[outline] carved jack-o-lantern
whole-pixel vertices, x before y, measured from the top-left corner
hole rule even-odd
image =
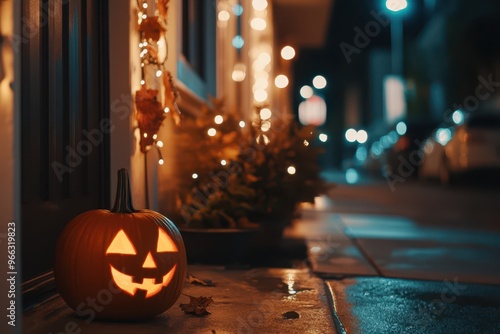
[[[117,196],[114,208],[110,210],[94,210],[83,213],[72,220],[65,229],[60,237],[56,253],[55,270],[56,283],[61,295],[68,305],[76,311],[77,315],[84,316],[91,310],[98,318],[113,319],[137,319],[151,317],[163,312],[175,303],[181,292],[186,272],[186,257],[184,245],[181,236],[174,224],[161,214],[150,210],[134,210],[132,204],[127,171],[123,169],[119,171]]]
[[[110,264],[111,272],[113,280],[118,287],[130,295],[134,296],[138,290],[142,290],[146,292],[146,299],[158,293],[164,287],[168,286],[174,274],[177,267],[177,263],[171,263],[172,267],[163,265],[163,268],[168,268],[166,274],[161,276],[160,282],[156,283],[154,277],[145,276],[141,284],[134,282],[134,275],[128,275],[113,267],[113,264]],[[123,230],[120,230],[117,234],[108,248],[105,254],[126,255],[137,255],[137,251]],[[163,256],[159,253],[179,252],[174,243],[162,228],[158,227],[158,241],[156,249],[157,257]],[[159,268],[153,256],[150,250],[141,266],[152,273],[157,272]]]

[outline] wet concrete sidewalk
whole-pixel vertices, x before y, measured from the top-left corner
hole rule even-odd
[[[306,238],[312,270],[317,276],[324,279],[333,304],[332,315],[339,333],[500,333],[500,266],[498,255],[500,251],[500,236],[495,233],[486,233],[453,229],[446,230],[419,226],[410,220],[403,217],[376,215],[339,214],[334,211],[328,199],[318,208],[303,210],[302,220],[286,233],[290,236],[302,236]]]
[[[339,332],[354,333],[500,333],[500,231],[498,227],[498,193],[495,189],[459,188],[450,189],[430,184],[409,183],[395,192],[390,192],[384,183],[365,180],[354,186],[347,186],[337,172],[334,176],[340,188],[335,189],[330,198],[322,198],[316,206],[304,209],[302,222],[287,232],[291,235],[306,237],[312,271],[326,281],[334,306],[333,313]]]
[[[383,213],[361,212],[353,201],[345,201],[356,213],[343,211],[328,198],[320,198],[315,207],[304,207],[302,216],[286,232],[286,237],[292,240],[304,239],[308,253],[305,258],[296,259],[302,264],[309,264],[311,269],[263,268],[229,270],[222,267],[189,265],[189,272],[201,279],[210,279],[216,283],[215,287],[196,286],[186,283],[184,295],[213,297],[214,302],[208,309],[212,314],[202,317],[185,315],[177,305],[188,302],[189,298],[183,295],[170,310],[150,321],[134,323],[117,323],[86,320],[74,317],[72,312],[59,297],[24,315],[24,332],[31,333],[298,333],[500,333],[500,234],[494,231],[468,230],[420,224],[407,217]],[[75,324],[72,330],[68,332],[68,324]],[[375,210],[380,210],[382,205],[374,205]],[[363,203],[364,210],[370,207]]]
[[[189,273],[200,279],[211,279],[216,286],[200,286],[186,283],[183,294],[171,309],[149,321],[130,323],[119,323],[85,319],[75,317],[72,311],[59,296],[42,306],[24,314],[23,324],[25,333],[87,333],[98,334],[121,333],[125,334],[134,333],[140,334],[159,333],[205,333],[209,334],[236,333],[336,333],[332,319],[331,309],[324,282],[310,273],[307,269],[277,269],[261,268],[245,270],[227,270],[222,267],[189,265]],[[179,303],[188,303],[190,298],[185,295],[211,297],[214,301],[207,309],[211,314],[204,316],[185,315],[179,307]]]

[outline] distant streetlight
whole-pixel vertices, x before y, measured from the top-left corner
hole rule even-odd
[[[386,7],[394,13],[391,17],[391,40],[392,62],[392,70],[393,74],[398,75],[402,75],[403,71],[403,24],[402,17],[397,13],[407,8],[408,4],[406,0],[386,0]]]
[[[408,5],[406,0],[387,0],[386,3],[386,7],[390,10],[394,12],[397,12],[407,8],[407,4]]]

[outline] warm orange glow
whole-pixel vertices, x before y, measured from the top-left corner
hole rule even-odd
[[[144,290],[147,292],[146,299],[160,292],[161,288],[169,284],[175,272],[176,265],[162,278],[162,282],[155,284],[156,278],[143,278],[142,283],[137,283],[133,281],[133,276],[127,275],[121,272],[110,265],[112,277],[116,285],[125,292],[131,295],[135,295],[137,289]],[[115,237],[108,248],[105,254],[123,254],[136,255],[137,253],[132,243],[123,230],[120,230]],[[159,227],[158,232],[157,252],[178,252],[178,249],[173,241],[165,231]],[[158,268],[151,252],[148,253],[141,268]]]
[[[106,252],[106,254],[121,254],[136,255],[136,251],[135,248],[123,230],[120,230],[115,237],[108,248]]]
[[[158,240],[157,247],[157,252],[177,252],[178,250],[175,244],[172,240],[163,229],[159,228]]]
[[[147,256],[144,263],[143,262],[142,268],[157,268],[156,264],[152,256],[151,252],[150,251],[147,255]]]
[[[130,295],[134,296],[137,290],[138,289],[146,291],[146,299],[153,296],[160,292],[162,288],[168,286],[172,279],[176,269],[177,265],[176,265],[165,275],[164,275],[161,283],[155,284],[155,278],[144,278],[142,283],[137,283],[133,282],[133,277],[122,273],[110,265],[111,269],[112,276],[115,283],[119,288]]]
[[[282,48],[281,53],[282,58],[286,60],[290,60],[294,58],[296,53],[294,48],[290,46],[286,46]]]

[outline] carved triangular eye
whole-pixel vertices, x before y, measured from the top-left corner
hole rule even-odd
[[[151,253],[152,252],[149,252],[142,266],[144,268],[157,268],[156,264]]]
[[[108,248],[106,252],[106,254],[119,254],[136,255],[136,251],[135,248],[123,230],[120,230],[115,237]]]
[[[172,240],[163,229],[159,228],[158,237],[157,252],[177,252],[178,250],[176,246]]]

